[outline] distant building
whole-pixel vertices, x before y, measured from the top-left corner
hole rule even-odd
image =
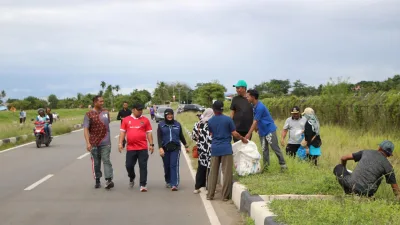
[[[6,106],[0,105],[0,111],[8,111],[8,108]]]

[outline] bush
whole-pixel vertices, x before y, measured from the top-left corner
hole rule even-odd
[[[386,93],[382,93],[367,94],[366,96],[348,95],[328,95],[314,96],[305,98],[293,96],[274,98],[268,98],[261,100],[269,109],[275,119],[285,119],[290,115],[290,111],[293,106],[298,106],[303,110],[307,107],[312,107],[315,111],[319,119],[322,124],[334,124],[364,131],[374,130],[378,133],[391,133],[396,132],[400,127],[400,96],[398,92],[393,91]]]

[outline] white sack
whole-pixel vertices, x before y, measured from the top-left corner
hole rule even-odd
[[[246,144],[245,145],[242,141],[238,141],[232,145],[233,151],[233,159],[235,168],[239,176],[244,176],[249,174],[253,174],[257,173],[261,171],[261,166],[260,162],[261,156],[258,150],[257,146],[254,142],[250,141]]]

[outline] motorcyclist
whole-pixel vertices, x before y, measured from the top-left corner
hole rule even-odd
[[[38,114],[40,114],[36,117],[36,121],[39,122],[45,122],[45,126],[44,127],[46,134],[47,135],[49,135],[49,124],[50,120],[49,116],[45,114],[45,110],[43,108],[39,108],[41,109],[38,109]]]

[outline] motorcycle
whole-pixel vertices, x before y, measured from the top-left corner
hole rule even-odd
[[[45,122],[36,121],[34,124],[35,124],[34,134],[36,138],[36,144],[37,148],[41,148],[42,143],[43,145],[44,143],[47,148],[49,146],[51,141],[51,137],[45,132]]]

